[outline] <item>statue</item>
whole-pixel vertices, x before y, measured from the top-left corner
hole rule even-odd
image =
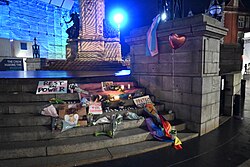
[[[40,47],[41,46],[37,45],[36,40],[36,38],[34,38],[34,44],[32,46],[33,54],[33,58],[40,58]]]
[[[173,17],[174,19],[177,18],[182,18],[184,13],[183,10],[183,0],[174,0],[173,3],[174,8],[173,11],[173,15],[174,13]]]
[[[174,20],[176,18],[180,18],[184,17],[184,0],[158,0],[159,9],[159,13],[167,12],[168,18],[168,20]]]
[[[77,39],[79,35],[79,16],[76,12],[71,14],[70,13],[71,20],[67,22],[64,22],[67,24],[73,21],[73,25],[69,28],[66,30],[67,35],[68,33],[68,38],[71,39]]]

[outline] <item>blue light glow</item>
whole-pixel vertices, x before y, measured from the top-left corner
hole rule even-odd
[[[120,8],[115,8],[117,9],[112,10],[109,15],[109,17],[110,21],[113,26],[118,26],[119,28],[125,26],[127,21],[127,14],[124,10]]]
[[[119,72],[115,73],[115,76],[123,76],[130,75],[131,74],[131,70],[120,70],[122,71],[117,71]]]
[[[162,21],[166,21],[167,19],[167,13],[165,12],[164,11],[161,15],[161,19]]]
[[[114,15],[114,18],[113,18],[117,25],[119,25],[123,22],[124,16],[120,13],[118,13]]]

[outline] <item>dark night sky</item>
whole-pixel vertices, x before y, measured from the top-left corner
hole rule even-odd
[[[114,8],[118,7],[122,8],[127,12],[128,16],[128,20],[126,26],[124,26],[121,30],[121,39],[122,43],[123,55],[125,55],[128,49],[128,47],[124,42],[124,36],[130,35],[129,34],[129,32],[134,28],[152,24],[152,20],[158,13],[158,0],[107,0],[105,1],[106,9],[106,15],[109,15],[109,12]],[[185,17],[190,9],[194,12],[192,13],[195,14],[204,13],[205,9],[207,9],[210,3],[210,0],[184,0],[185,15]],[[242,0],[243,3],[249,8],[250,8],[250,0]],[[231,0],[226,0],[226,2],[230,1]],[[217,1],[222,2],[222,0]]]

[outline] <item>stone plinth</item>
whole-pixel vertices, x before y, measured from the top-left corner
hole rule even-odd
[[[27,71],[31,71],[40,70],[44,67],[46,63],[46,59],[44,58],[27,58],[26,61],[27,67]]]
[[[183,120],[188,124],[188,128],[194,131],[198,132],[202,135],[218,127],[219,123],[220,86],[219,66],[220,44],[220,39],[226,35],[227,31],[224,27],[222,27],[220,22],[212,18],[205,15],[198,15],[196,16],[182,19],[178,19],[160,24],[158,28],[157,33],[159,48],[159,54],[154,57],[149,57],[145,56],[146,46],[146,33],[149,27],[143,27],[132,31],[126,41],[130,46],[132,58],[131,59],[132,75],[139,84],[147,88],[148,93],[154,94],[158,100],[166,104],[167,109],[171,109],[176,113],[176,117]],[[186,43],[180,48],[173,51],[169,44],[169,35],[172,33],[181,34],[186,36]]]

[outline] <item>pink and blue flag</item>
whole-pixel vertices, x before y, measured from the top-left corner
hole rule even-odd
[[[158,49],[157,34],[156,35],[157,28],[160,22],[160,14],[158,14],[153,20],[153,22],[150,27],[147,33],[146,46],[146,56],[154,56],[158,54]]]

